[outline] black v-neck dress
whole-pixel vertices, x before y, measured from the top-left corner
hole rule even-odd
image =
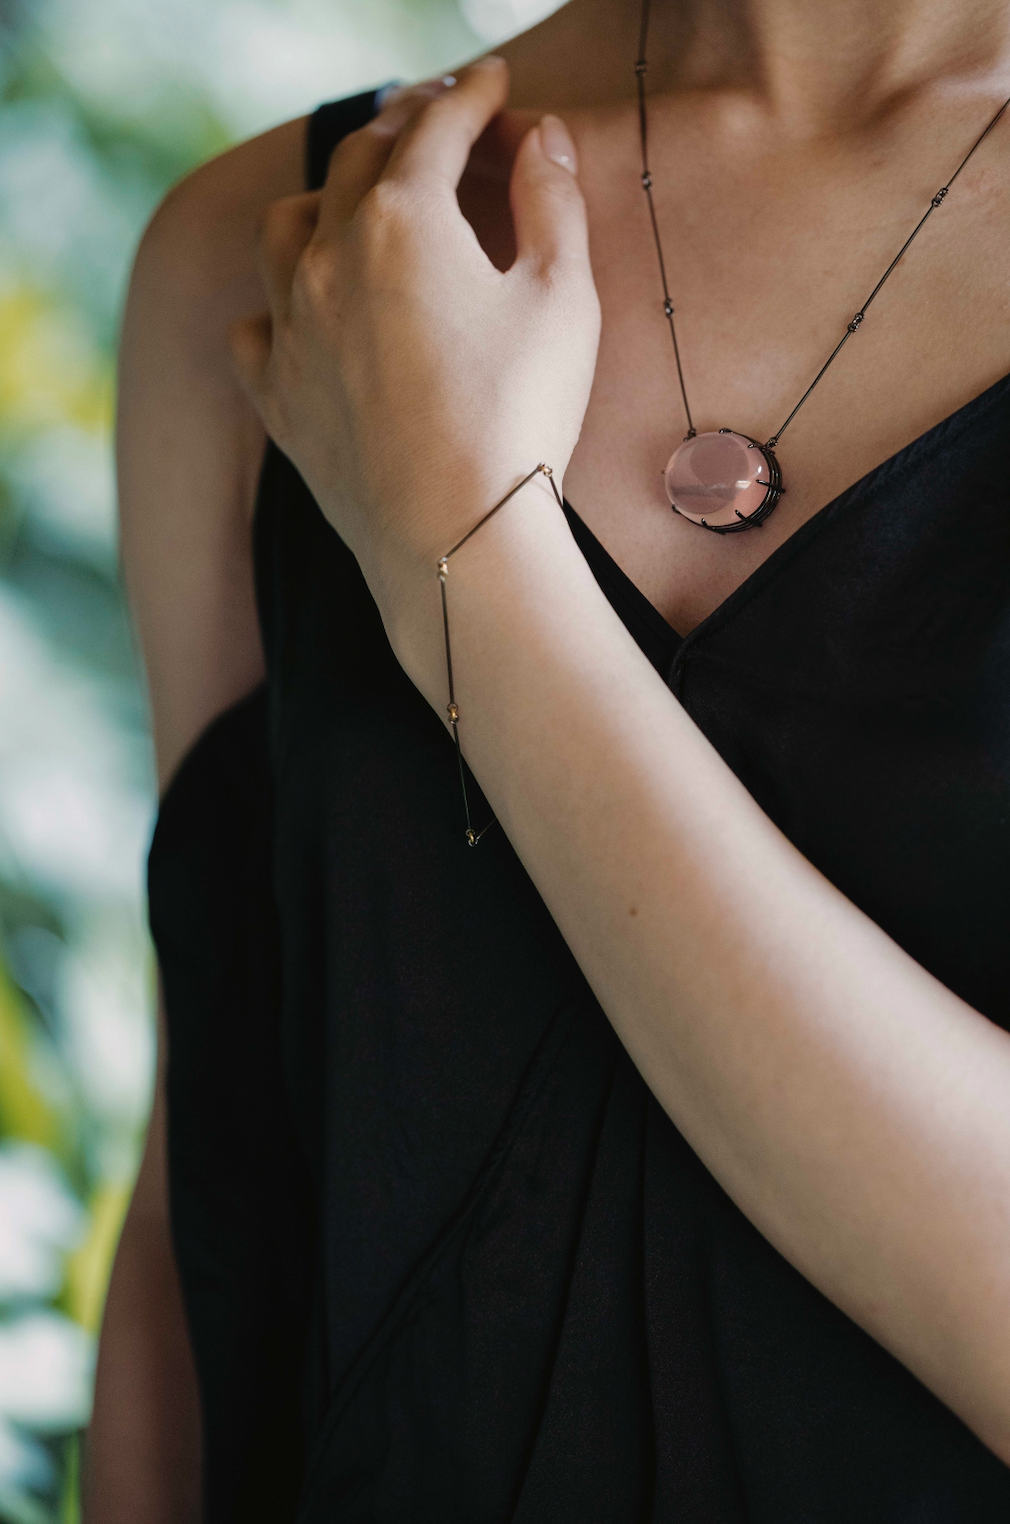
[[[452,740],[396,663],[359,570],[286,458],[268,448],[254,529],[258,595],[269,675],[263,687],[215,721],[184,762],[163,803],[150,858],[150,911],[168,999],[171,1193],[175,1240],[205,1408],[207,1522],[348,1524],[1009,1524],[1010,1474],[937,1399],[794,1271],[735,1208],[654,1101],[609,1027],[531,882],[499,829],[472,853],[463,840]],[[681,642],[572,513],[570,526],[608,598],[677,697],[771,818],[818,868],[931,972],[996,1023],[1010,1022],[1010,389],[1008,377],[874,471],[809,521],[697,630]],[[333,144],[372,111],[370,95],[320,109],[310,125],[309,181],[319,185]]]

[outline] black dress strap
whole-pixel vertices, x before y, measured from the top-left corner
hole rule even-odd
[[[369,91],[347,99],[323,104],[309,118],[306,140],[306,183],[309,190],[319,189],[324,184],[332,152],[341,139],[365,125],[374,115],[378,91]]]

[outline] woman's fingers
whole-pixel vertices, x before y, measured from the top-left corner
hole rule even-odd
[[[271,356],[273,328],[270,314],[264,313],[233,323],[229,333],[230,350],[238,378],[250,400],[269,429],[269,422],[266,416],[268,405],[267,373]]]
[[[391,93],[383,109],[367,127],[345,138],[331,160],[326,189],[280,199],[267,206],[259,230],[257,258],[269,310],[234,324],[229,341],[239,377],[262,414],[265,410],[267,374],[274,339],[278,329],[290,316],[293,283],[304,251],[320,228],[324,207],[332,219],[349,218],[384,167],[399,133],[425,106],[456,83],[450,75]]]
[[[331,157],[320,212],[320,236],[325,238],[353,216],[361,201],[383,172],[399,137],[407,126],[432,102],[452,89],[456,83],[455,76],[448,75],[391,92],[382,109],[366,126],[343,139]]]
[[[321,196],[319,192],[310,192],[273,201],[266,209],[260,225],[257,258],[270,312],[276,321],[288,315],[294,273],[303,252],[315,232],[318,222]]]
[[[432,102],[401,132],[381,178],[406,183],[424,183],[454,193],[467,162],[472,146],[491,120],[505,105],[508,91],[508,69],[503,59],[491,55],[474,63],[460,73],[455,87]]]
[[[422,105],[455,85],[457,80],[455,75],[447,74],[412,85],[396,85],[381,92],[381,105],[371,125],[384,130],[394,137],[414,112],[413,101],[419,101]]]
[[[517,265],[544,270],[575,263],[590,271],[587,222],[585,204],[576,179],[577,155],[571,136],[560,118],[548,115],[524,137],[513,166],[510,193],[517,248]]]
[[[299,261],[316,228],[320,201],[318,191],[280,199],[270,204],[264,213],[259,232],[257,257],[269,311],[238,321],[231,328],[229,338],[232,357],[240,380],[265,422],[269,406],[268,374],[275,333],[286,321],[290,312],[292,284]]]

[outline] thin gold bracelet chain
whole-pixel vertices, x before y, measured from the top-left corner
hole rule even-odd
[[[472,822],[465,777],[465,771],[459,736],[460,712],[455,696],[446,587],[449,569],[449,560],[502,508],[538,474],[548,479],[559,507],[564,506],[550,466],[540,463],[520,481],[471,528],[437,563],[437,573],[440,586],[444,633],[449,701],[447,707],[447,713],[454,737],[465,818],[465,837],[470,847],[475,846],[495,821],[494,816],[479,831],[475,831]]]

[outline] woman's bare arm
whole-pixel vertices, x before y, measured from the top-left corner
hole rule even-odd
[[[99,1350],[93,1413],[87,1441],[84,1475],[84,1516],[90,1524],[195,1524],[200,1519],[200,1422],[196,1381],[172,1247],[168,1207],[163,1022],[159,1020],[159,1063],[154,1102],[145,1151],[119,1244],[108,1293]]]
[[[817,872],[770,821],[672,696],[606,601],[540,476],[453,558],[449,582],[455,683],[467,759],[619,1035],[655,1095],[738,1205],[796,1267],[921,1378],[1010,1463],[1010,1037],[942,986]],[[447,695],[436,563],[540,459],[564,471],[580,426],[591,379],[597,321],[583,210],[560,122],[540,124],[521,145],[511,180],[518,259],[501,274],[481,256],[454,198],[468,147],[505,98],[505,71],[489,65],[461,71],[459,85],[408,127],[392,149],[368,127],[341,146],[316,220],[274,210],[264,248],[272,269],[271,321],[243,326],[234,341],[251,393],[363,567],[402,665],[443,717]]]
[[[299,119],[252,140],[204,166],[170,193],[155,215],[138,252],[126,308],[121,348],[117,455],[123,564],[148,676],[159,773],[163,786],[188,748],[210,720],[257,684],[264,671],[255,611],[250,530],[256,483],[265,441],[262,426],[237,383],[226,342],[231,324],[263,305],[263,288],[255,251],[259,222],[269,201],[302,191],[305,121]]]
[[[255,685],[263,671],[255,612],[250,531],[255,485],[264,443],[263,429],[235,382],[225,336],[234,319],[260,307],[264,299],[255,254],[257,224],[268,201],[302,190],[304,121],[289,123],[224,155],[196,172],[171,193],[153,219],[138,253],[128,300],[121,347],[118,458],[123,555],[126,577],[148,674],[160,781],[163,787],[192,743],[211,720]],[[170,1237],[165,1152],[164,1035],[162,1030],[156,1098],[145,1155],[115,1261],[101,1334],[94,1413],[88,1440],[84,1507],[90,1524],[193,1524],[200,1516],[198,1396]]]
[[[558,512],[535,490],[493,521],[453,560],[450,581],[454,670],[466,754],[488,798],[616,1030],[653,1093],[739,1207],[798,1269],[923,1380],[1010,1464],[1010,1038],[933,978],[813,868],[770,821],[678,704],[605,601]],[[433,568],[417,569],[416,613],[394,638],[410,673],[444,715],[445,675]]]

